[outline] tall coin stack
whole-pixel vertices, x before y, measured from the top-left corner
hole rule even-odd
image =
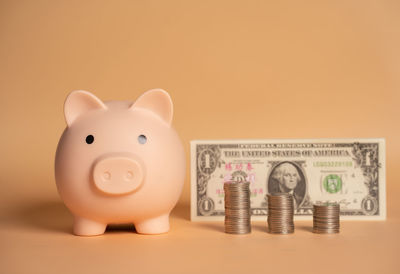
[[[251,224],[250,201],[250,197],[249,182],[228,182],[224,184],[225,200],[225,232],[231,234],[246,234],[251,232]]]
[[[337,203],[317,203],[319,204],[314,204],[313,209],[313,232],[321,234],[339,233],[340,229],[340,205]]]
[[[293,220],[294,214],[294,205],[293,196],[288,193],[276,193],[267,195],[268,199],[268,232],[275,234],[289,234],[294,232],[294,224]]]

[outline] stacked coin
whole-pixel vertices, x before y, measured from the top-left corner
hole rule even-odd
[[[268,199],[268,232],[276,234],[288,234],[294,232],[294,224],[293,220],[294,214],[294,205],[293,196],[288,193],[276,193],[267,195]]]
[[[251,232],[251,228],[250,197],[249,182],[228,182],[224,184],[225,200],[225,232],[232,234],[245,234]]]
[[[340,205],[337,203],[317,203],[319,204],[314,204],[313,209],[313,233],[339,233],[340,227]]]

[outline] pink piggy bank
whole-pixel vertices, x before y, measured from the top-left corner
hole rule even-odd
[[[148,234],[156,234],[169,232],[169,215],[180,197],[185,177],[185,156],[183,147],[179,137],[171,125],[173,113],[172,101],[168,93],[160,89],[153,89],[140,96],[134,103],[125,101],[115,101],[103,102],[91,93],[84,91],[73,91],[65,100],[64,111],[67,127],[60,138],[55,159],[55,174],[58,191],[62,199],[74,216],[73,232],[77,235],[87,236],[104,234],[107,224],[134,223],[137,233]]]

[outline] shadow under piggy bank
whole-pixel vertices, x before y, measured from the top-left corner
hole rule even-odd
[[[73,217],[69,211],[61,201],[44,201],[42,202],[32,203],[17,211],[14,215],[13,221],[23,226],[24,228],[29,229],[43,230],[46,231],[67,233],[72,234],[72,229]]]
[[[15,213],[11,221],[12,222],[17,223],[25,228],[39,230],[72,234],[73,220],[73,216],[65,205],[60,201],[44,201],[28,205]],[[136,232],[133,224],[111,224],[107,226],[106,233],[113,233]],[[171,213],[170,220],[171,222],[171,218],[190,220],[189,213],[189,206],[185,204],[186,205],[177,205]]]

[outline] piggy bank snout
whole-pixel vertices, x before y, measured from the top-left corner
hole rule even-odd
[[[144,171],[142,165],[138,159],[126,156],[109,156],[101,159],[94,164],[93,173],[93,178],[96,188],[106,194],[115,195],[119,195],[128,194],[138,189],[142,185],[144,177]]]

